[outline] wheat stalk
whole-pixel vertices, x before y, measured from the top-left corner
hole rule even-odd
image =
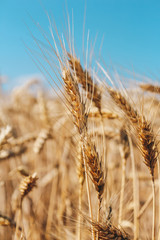
[[[85,170],[83,156],[82,148],[83,142],[82,144],[81,139],[78,144],[78,149],[77,153],[78,151],[77,164],[77,172],[79,183],[79,209],[80,213],[78,218],[77,231],[77,239],[80,240],[81,238],[81,219],[82,203],[82,196],[83,186],[85,179]]]
[[[119,225],[121,225],[122,217],[123,204],[124,194],[125,184],[126,168],[126,163],[128,158],[130,154],[129,142],[127,133],[125,129],[124,130],[124,126],[120,131],[120,151],[122,162],[122,175],[121,190],[120,197],[119,214],[119,218],[118,223],[119,221]]]

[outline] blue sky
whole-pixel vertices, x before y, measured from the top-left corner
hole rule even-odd
[[[0,75],[4,75],[8,76],[10,86],[15,86],[20,76],[38,74],[39,70],[35,65],[26,51],[25,44],[34,50],[37,48],[33,45],[33,40],[28,30],[28,27],[34,35],[41,40],[41,34],[36,27],[31,18],[32,17],[36,23],[39,23],[45,31],[49,34],[49,22],[45,12],[46,10],[50,16],[54,18],[59,33],[66,31],[65,27],[66,5],[71,18],[73,9],[75,36],[75,42],[77,55],[82,55],[82,46],[84,14],[86,5],[86,10],[85,29],[90,31],[90,42],[94,40],[97,34],[97,40],[95,50],[96,56],[98,56],[98,52],[103,38],[103,45],[101,54],[107,67],[111,63],[115,68],[124,67],[135,72],[148,75],[159,80],[160,70],[160,1],[152,0],[65,0],[0,0]]]

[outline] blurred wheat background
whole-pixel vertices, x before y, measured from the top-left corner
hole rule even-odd
[[[116,65],[102,57],[109,55],[105,49],[101,51],[101,39],[95,45],[91,32],[83,22],[79,26],[74,17],[78,11],[77,3],[69,2],[66,10],[63,28],[59,27],[59,22],[54,21],[51,15],[47,15],[41,5],[41,10],[46,17],[47,31],[44,21],[41,25],[32,12],[29,18],[33,25],[24,24],[31,42],[24,40],[23,45],[27,57],[19,58],[19,52],[14,55],[15,60],[11,68],[9,62],[14,58],[12,54],[8,57],[3,49],[0,61],[2,72],[0,79],[1,85],[0,100],[1,104],[0,113],[0,239],[56,239],[96,240],[107,239],[160,239],[160,208],[159,129],[160,112],[159,107],[160,86],[158,81],[159,76],[151,72],[159,69],[158,60],[159,56],[156,43],[160,36],[156,31],[159,18],[157,14],[158,3],[151,4],[152,8],[156,10],[148,28],[144,19],[148,21],[148,12],[151,8],[148,2],[144,6],[144,14],[135,23],[129,14],[131,10],[128,4],[105,1],[101,1],[101,6],[97,7],[97,1],[88,2],[88,6],[94,5],[93,11],[80,9],[84,15],[83,20],[94,18],[98,27],[100,14],[115,15],[118,11],[120,22],[128,19],[135,24],[124,25],[128,30],[132,26],[140,30],[143,25],[143,32],[139,36],[137,46],[134,35],[133,46],[129,40],[124,40],[129,36],[121,31],[117,41],[123,48],[119,51],[114,41],[109,51],[120,64]],[[120,66],[128,62],[133,60],[133,68],[139,67],[145,72],[150,69],[147,75],[139,74]],[[133,14],[138,11],[138,2],[131,1],[131,7],[134,3]],[[151,26],[150,39],[146,39],[143,46],[142,41]],[[115,45],[115,52],[121,56],[120,60],[115,58],[113,49]],[[146,46],[148,51],[141,55],[138,49],[144,50]],[[54,1],[59,13],[62,1],[58,4]],[[118,22],[117,18],[110,22],[111,26]],[[149,45],[149,40],[156,38],[156,42]],[[1,50],[5,42],[3,37],[0,43]],[[2,3],[3,10],[8,9],[6,3]],[[112,28],[110,42],[115,37]],[[4,46],[10,47],[9,38]],[[48,0],[45,7],[52,6]],[[120,10],[119,5],[124,10],[125,16]],[[24,7],[29,10],[30,2]],[[2,20],[7,18],[3,11]],[[96,19],[93,12],[98,11]],[[12,41],[16,51],[17,44]],[[0,26],[7,26],[7,21]],[[128,46],[132,49],[127,53]],[[19,7],[23,13],[21,3]],[[105,23],[100,26],[104,29]],[[92,22],[91,29],[95,27]],[[139,58],[140,62],[135,61]],[[73,3],[73,12],[71,7]],[[142,25],[138,28],[140,22]],[[121,55],[124,50],[124,56]],[[8,59],[8,68],[6,64]]]

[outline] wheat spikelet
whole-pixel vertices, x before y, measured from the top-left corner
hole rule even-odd
[[[155,137],[151,127],[151,124],[146,121],[144,117],[142,117],[139,122],[139,126],[137,130],[138,130],[138,134],[140,145],[140,149],[142,153],[144,160],[145,163],[149,169],[152,176],[153,178],[154,174],[154,169],[158,158],[158,154],[159,154]]]
[[[160,87],[159,86],[155,86],[151,84],[142,84],[138,85],[141,86],[139,87],[145,91],[151,92],[154,93],[158,93],[159,95],[160,91]]]
[[[139,117],[137,112],[125,98],[125,97],[122,96],[120,92],[117,91],[110,88],[107,88],[108,91],[110,95],[115,102],[124,112],[130,120],[133,123],[137,123]]]
[[[80,134],[81,134],[86,127],[87,117],[87,116],[85,113],[85,106],[82,102],[81,97],[79,91],[78,85],[74,78],[72,76],[69,70],[64,69],[63,72],[63,80],[65,84],[65,89],[69,97],[70,98],[69,103],[71,106],[71,111],[73,115],[74,119],[74,123],[77,127]]]
[[[39,134],[35,142],[33,147],[33,151],[37,154],[41,152],[40,151],[44,148],[43,147],[46,141],[49,137],[49,130],[50,132],[49,128],[45,128],[47,129],[42,129]]]
[[[84,185],[83,184],[85,180],[85,171],[83,158],[82,145],[83,144],[82,141],[79,141],[78,145],[78,149],[77,164],[77,173],[80,185]]]
[[[14,220],[7,216],[0,214],[0,226],[9,226],[15,228],[16,226],[16,222]],[[21,230],[21,228],[18,229]]]
[[[116,240],[129,240],[131,239],[128,234],[127,234],[114,226],[109,222],[110,223],[106,223],[102,225],[102,224],[95,222],[91,222],[91,223],[94,227],[95,229],[98,233],[99,240],[113,240],[111,239]]]
[[[0,226],[15,226],[15,222],[13,225],[13,221],[9,218],[0,214]]]
[[[21,199],[22,201],[24,197],[31,191],[32,191],[33,187],[36,187],[36,183],[38,179],[37,174],[38,173],[35,173],[31,175],[24,178],[21,182],[19,188],[21,195]]]
[[[80,63],[80,61],[76,58],[75,58],[70,54],[68,53],[69,60],[68,60],[71,67],[78,81],[82,86],[84,90],[88,93],[88,98],[94,102],[96,107],[98,108],[100,113],[101,113],[101,94],[99,89],[97,85],[97,84],[94,83],[89,73],[85,69],[84,71]]]

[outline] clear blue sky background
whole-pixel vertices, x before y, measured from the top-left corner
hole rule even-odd
[[[104,35],[103,45],[101,54],[107,65],[112,61],[112,64],[116,66],[124,66],[133,71],[148,75],[150,74],[158,80],[160,73],[160,0],[150,0],[68,0],[0,0],[0,75],[8,75],[10,86],[16,85],[16,79],[21,76],[36,74],[40,72],[26,52],[26,48],[24,42],[30,47],[34,49],[32,38],[26,26],[27,25],[37,38],[41,39],[41,35],[32,21],[30,15],[37,22],[49,33],[49,23],[46,15],[45,10],[54,18],[57,27],[60,33],[63,31],[65,25],[64,20],[64,15],[66,15],[66,4],[71,17],[73,8],[76,47],[79,55],[82,49],[82,39],[84,16],[84,10],[86,4],[86,21],[85,28],[90,30],[91,38],[93,41],[97,33],[98,35],[96,49],[99,50],[99,46]]]

